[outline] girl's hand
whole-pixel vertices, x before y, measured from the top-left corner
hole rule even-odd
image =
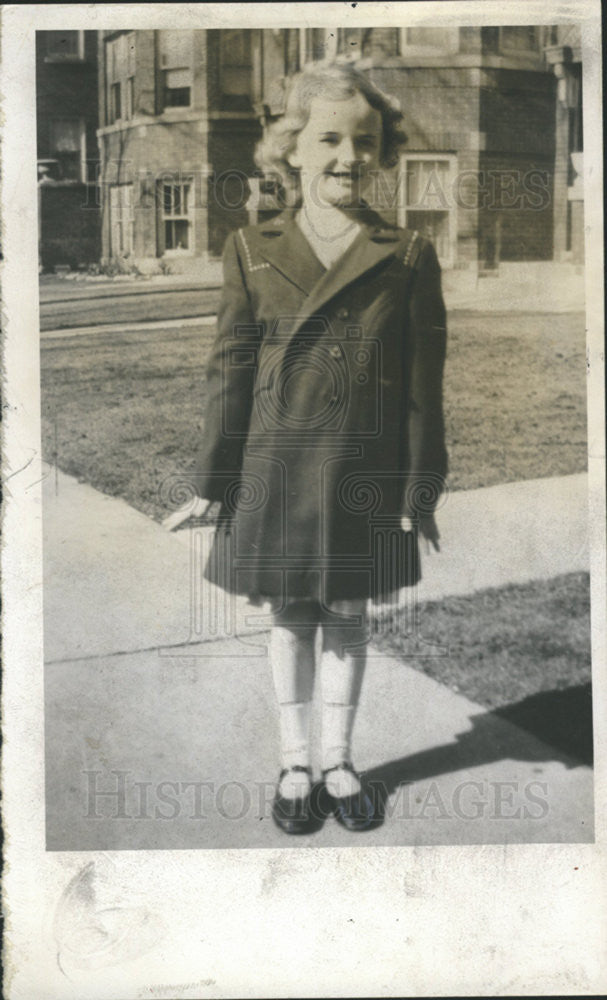
[[[173,531],[191,517],[201,518],[206,515],[213,502],[200,498],[195,498],[194,501],[190,501],[177,510],[172,513],[162,521],[162,527],[168,531]]]
[[[425,542],[426,552],[430,553],[430,544],[438,552],[440,548],[439,542],[440,534],[433,514],[420,515],[414,520],[407,515],[403,516],[401,524],[404,531],[412,531],[414,524],[417,524],[419,531]]]
[[[430,544],[438,553],[440,550],[439,540],[440,536],[434,515],[432,514],[420,515],[419,524],[420,531],[426,542],[426,551],[430,553]]]

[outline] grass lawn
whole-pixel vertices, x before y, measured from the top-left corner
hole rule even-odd
[[[189,470],[204,424],[205,391],[204,366],[214,333],[213,325],[173,330],[42,340],[43,456],[66,472],[160,520],[168,512],[158,499],[164,477]],[[577,473],[586,469],[585,348],[583,314],[532,314],[502,315],[459,312],[451,315],[449,350],[445,379],[446,415],[452,489],[469,489],[522,479]],[[558,735],[566,750],[588,760],[590,753],[589,579],[581,573],[549,581],[448,599],[421,608],[422,636],[449,647],[450,655],[407,662],[480,703],[511,718],[554,743]],[[389,649],[399,655],[398,636]]]
[[[213,326],[202,327],[42,340],[43,458],[107,494],[124,498],[131,505],[160,520],[167,512],[159,500],[159,486],[167,475],[189,471],[203,426],[205,399],[204,367],[214,332]],[[583,314],[497,314],[456,312],[450,316],[448,361],[445,376],[445,402],[452,489],[469,489],[522,479],[568,474],[586,470],[585,344]]]
[[[424,603],[419,610],[420,635],[428,642],[448,648],[448,655],[403,659],[407,663],[466,696],[531,731],[544,740],[589,763],[592,759],[591,666],[590,633],[590,590],[588,573],[573,573],[550,580],[487,590],[467,596],[448,597],[438,602]],[[398,658],[407,652],[407,641],[397,634],[380,639],[378,645]]]

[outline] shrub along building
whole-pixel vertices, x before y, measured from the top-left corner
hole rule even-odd
[[[475,275],[499,271],[501,265],[548,261],[583,261],[582,122],[580,37],[576,27],[504,27],[199,30],[99,32],[99,131],[104,258],[125,257],[142,268],[200,272],[202,263],[219,258],[228,231],[279,210],[271,182],[257,172],[252,155],[265,125],[284,110],[285,78],[309,61],[337,53],[356,60],[378,85],[401,100],[408,141],[398,166],[379,178],[371,199],[386,216],[432,237],[444,268]]]
[[[98,158],[96,131],[98,122],[97,95],[97,33],[90,31],[38,31],[36,35],[36,80],[39,238],[40,261],[45,268],[61,265],[75,266],[98,261],[101,249],[99,204],[97,200],[96,177]]]

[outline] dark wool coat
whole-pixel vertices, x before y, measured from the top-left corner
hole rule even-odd
[[[254,596],[331,600],[353,597],[380,598],[420,578],[416,534],[400,530],[400,515],[434,510],[447,469],[443,423],[442,384],[446,331],[438,261],[432,245],[413,232],[390,226],[368,209],[361,214],[362,230],[341,258],[326,271],[288,211],[261,225],[247,227],[229,236],[224,253],[224,284],[218,318],[218,330],[207,371],[208,399],[203,439],[197,466],[197,491],[204,498],[222,502],[221,514],[205,576],[230,591]]]

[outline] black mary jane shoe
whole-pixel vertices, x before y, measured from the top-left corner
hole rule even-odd
[[[293,835],[312,833],[318,826],[318,819],[313,808],[312,797],[313,788],[312,773],[311,768],[300,765],[296,765],[289,768],[285,768],[280,772],[277,788],[272,807],[272,817],[276,825],[284,832]],[[310,780],[310,790],[304,797],[286,797],[280,794],[279,786],[283,778],[290,772],[303,772],[307,774]]]
[[[338,822],[350,832],[362,832],[378,825],[381,820],[375,809],[372,799],[364,787],[360,776],[349,761],[345,761],[323,771],[322,775],[325,782],[325,795],[328,811],[332,812]],[[342,769],[349,771],[361,782],[361,790],[350,796],[338,797],[331,795],[326,786],[326,778],[331,772]]]

